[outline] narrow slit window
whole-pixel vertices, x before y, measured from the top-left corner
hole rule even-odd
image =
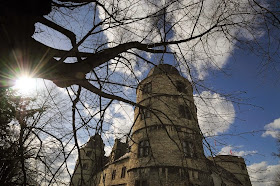
[[[126,172],[126,167],[122,167],[121,178],[125,178]]]
[[[116,170],[113,170],[112,173],[112,180],[114,180],[116,175]]]

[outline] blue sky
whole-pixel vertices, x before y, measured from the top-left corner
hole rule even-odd
[[[259,73],[260,59],[253,55],[236,50],[233,57],[230,58],[228,64],[224,69],[228,68],[229,76],[222,74],[214,77],[210,77],[207,81],[211,81],[213,86],[217,89],[228,91],[242,91],[247,92],[242,95],[244,99],[248,98],[248,101],[244,100],[245,104],[250,104],[253,106],[240,105],[240,109],[235,105],[236,115],[237,119],[235,119],[234,126],[236,126],[236,133],[243,132],[260,131],[251,133],[241,136],[245,138],[237,137],[231,140],[229,137],[229,143],[237,144],[244,144],[244,149],[253,150],[257,150],[259,153],[247,159],[253,162],[265,160],[272,164],[278,162],[278,160],[270,155],[274,152],[277,152],[276,144],[276,140],[270,136],[262,137],[264,126],[272,122],[276,119],[280,118],[280,114],[279,109],[280,101],[279,97],[280,93],[280,84],[272,77],[277,77],[277,74],[273,75],[273,70],[269,70],[263,74]]]
[[[272,155],[277,152],[278,148],[276,144],[276,139],[269,135],[265,137],[261,135],[265,132],[265,125],[271,123],[276,119],[280,118],[280,114],[279,109],[280,101],[279,97],[280,93],[280,85],[277,77],[280,75],[272,69],[268,69],[261,73],[262,67],[260,64],[262,59],[257,57],[253,54],[237,49],[229,59],[227,64],[224,68],[227,73],[219,73],[208,77],[206,80],[214,89],[222,90],[228,92],[244,91],[244,93],[240,96],[244,98],[245,105],[235,105],[236,117],[234,122],[228,132],[224,133],[242,134],[235,136],[227,136],[225,140],[233,148],[226,148],[228,151],[232,149],[233,152],[244,151],[252,151],[244,157],[249,168],[264,169],[263,175],[251,173],[253,176],[266,177],[266,181],[270,181],[274,177],[270,175],[275,174],[275,170],[279,169],[279,159]],[[254,185],[269,185],[269,182],[259,183],[255,182]],[[278,123],[278,132],[280,127],[280,123]],[[271,169],[268,165],[275,166]],[[264,162],[268,164],[263,166]],[[225,137],[221,136],[222,140]]]

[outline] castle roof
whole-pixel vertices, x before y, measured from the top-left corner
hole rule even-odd
[[[156,66],[152,69],[151,70],[148,75],[148,77],[153,75],[162,74],[175,74],[180,75],[178,71],[174,66],[167,64],[160,64]]]

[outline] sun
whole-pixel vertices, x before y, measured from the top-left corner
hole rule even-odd
[[[22,76],[20,77],[16,80],[15,85],[13,88],[17,90],[19,93],[24,94],[29,94],[33,92],[36,88],[37,85],[36,80],[35,78],[32,78],[28,76]]]

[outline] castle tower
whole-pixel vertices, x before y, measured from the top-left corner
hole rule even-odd
[[[77,160],[73,175],[71,179],[71,184],[69,185],[78,186],[82,185],[85,186],[93,186],[97,185],[100,181],[100,172],[105,163],[104,152],[104,144],[100,135],[96,134],[96,135],[92,136],[86,144],[81,148],[80,149],[80,155],[81,161]],[[82,174],[84,176],[81,176],[81,172]]]
[[[232,186],[238,185],[251,186],[245,162],[243,158],[234,156],[220,156],[205,158],[203,147],[203,138],[198,123],[196,107],[194,103],[192,85],[187,79],[181,76],[175,67],[165,64],[160,64],[152,69],[144,80],[140,82],[136,90],[137,96],[137,105],[134,112],[134,124],[132,128],[132,132],[128,143],[123,143],[118,139],[116,139],[111,153],[106,162],[104,155],[104,145],[99,135],[92,137],[86,145],[81,150],[81,164],[78,159],[71,185],[76,186],[82,185],[89,186],[95,185],[104,186],[197,186],[219,186],[223,185]],[[84,182],[81,182],[81,171],[82,169]]]
[[[145,79],[138,85],[137,92],[137,102],[141,107],[136,107],[135,112],[135,123],[132,129],[131,141],[130,166],[128,172],[130,176],[130,182],[128,185],[144,186],[145,185],[166,185],[170,186],[174,185],[210,185],[211,181],[210,173],[205,159],[202,143],[202,137],[197,120],[196,109],[193,98],[193,91],[192,86],[188,80],[181,76],[175,67],[166,64],[162,64],[153,68]]]
[[[243,158],[241,157],[229,155],[217,155],[219,156],[209,158],[214,164],[215,162],[215,167],[212,168],[212,173],[215,186],[216,185],[221,185],[221,183],[223,183],[227,185],[241,185],[250,186],[252,185],[249,177],[245,162]],[[237,180],[235,181],[231,179],[228,178],[230,177],[222,174],[220,173],[222,172],[226,173],[225,172],[227,171],[234,175]],[[224,169],[220,172],[218,168],[217,170],[217,165],[223,168]],[[241,182],[239,183],[241,184],[232,184],[236,182],[237,181]]]

